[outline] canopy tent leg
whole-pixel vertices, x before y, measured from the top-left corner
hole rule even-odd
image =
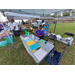
[[[56,21],[55,23],[54,32],[52,33],[55,33],[56,27]]]

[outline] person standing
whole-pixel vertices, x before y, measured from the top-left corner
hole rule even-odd
[[[11,21],[9,21],[8,26],[9,27],[11,32],[13,33],[14,27],[13,26],[13,22]]]
[[[20,36],[19,29],[19,25],[20,24],[16,23],[13,19],[11,20],[13,23],[14,31],[13,29],[14,35],[16,35]]]
[[[25,25],[25,23],[22,19],[22,24]]]

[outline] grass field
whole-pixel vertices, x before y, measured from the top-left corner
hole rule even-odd
[[[14,39],[14,42],[13,47],[10,51],[9,48],[12,47],[12,44],[10,44],[4,47],[0,48],[0,65],[36,65],[36,64],[33,58],[29,55],[24,46],[20,38],[21,37],[16,37],[16,39]],[[75,46],[73,45],[72,45],[69,47],[68,48],[63,56],[61,60],[60,65],[75,65]],[[62,35],[65,33],[63,32],[67,32],[74,33],[75,31],[75,23],[58,23],[56,29],[55,33],[58,34]],[[65,44],[61,43],[57,41],[56,42],[55,49],[60,52],[62,52],[64,49],[65,48]],[[53,32],[54,28],[54,24],[50,24],[49,31]],[[46,61],[45,59],[39,64],[42,65],[49,65]],[[48,37],[44,37],[44,40],[48,39],[46,38]],[[22,34],[24,34],[24,32],[19,33]],[[75,41],[75,36],[74,38],[74,43]],[[3,40],[5,39],[1,39],[0,41]]]

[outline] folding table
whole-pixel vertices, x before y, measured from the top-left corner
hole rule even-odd
[[[43,43],[37,43],[38,45],[46,51],[47,51],[47,54],[44,56],[43,57],[41,61],[38,61],[37,59],[31,51],[27,45],[24,39],[25,38],[20,37],[27,51],[30,55],[35,61],[38,65],[49,53],[54,47],[55,46],[47,42],[45,45],[45,43],[46,41],[42,39],[43,41]],[[39,38],[35,36],[34,37],[34,41],[37,40],[39,40]],[[32,38],[33,34],[31,34],[28,36],[26,37]]]

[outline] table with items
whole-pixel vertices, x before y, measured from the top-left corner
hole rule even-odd
[[[46,41],[42,39],[40,40],[39,38],[32,34],[28,35],[27,36],[25,35],[21,35],[20,37],[27,51],[30,55],[35,61],[38,65],[50,52],[54,47],[55,46],[51,44],[47,42],[48,43],[45,43]]]
[[[8,44],[12,43],[13,45],[13,41],[12,34],[11,32],[7,30],[4,30],[0,32],[0,40],[2,38],[6,39],[4,41],[0,41],[0,47],[6,46]]]

